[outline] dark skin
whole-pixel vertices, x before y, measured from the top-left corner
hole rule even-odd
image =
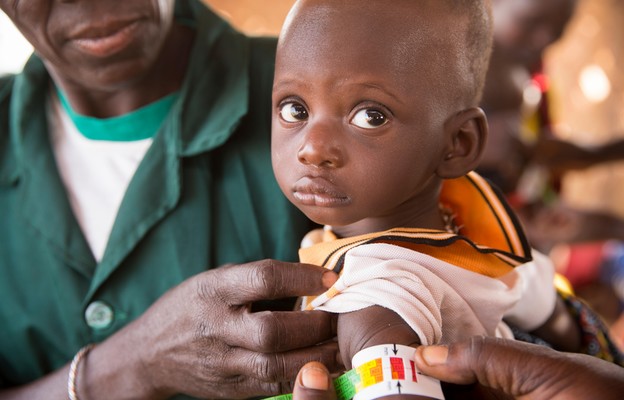
[[[588,355],[561,353],[545,347],[524,343],[485,337],[476,337],[469,340],[444,346],[423,346],[417,349],[414,359],[419,371],[443,381],[463,385],[479,386],[484,393],[489,393],[499,399],[552,400],[597,398],[608,400],[619,400],[624,390],[624,368]],[[336,398],[328,371],[322,364],[314,362],[305,365],[298,375],[294,390],[294,400],[332,400]]]
[[[336,333],[335,317],[321,312],[250,312],[255,301],[322,293],[336,281],[335,274],[314,266],[265,260],[242,265],[228,266],[194,276],[168,292],[136,320],[95,347],[81,364],[77,390],[80,396],[92,400],[103,398],[163,399],[180,392],[203,398],[238,398],[275,394],[286,390],[301,365],[310,360],[323,361],[333,369],[337,368],[337,347],[334,343],[318,344],[334,337]],[[173,23],[173,0],[145,0],[123,1],[100,0],[68,1],[34,0],[0,0],[0,7],[23,33],[43,59],[56,85],[63,89],[76,112],[93,117],[108,117],[122,115],[180,89],[194,37],[193,31]],[[0,391],[0,399],[67,399],[68,365],[24,386]]]
[[[442,179],[461,177],[478,165],[487,133],[487,125],[483,112],[453,90],[443,91],[454,85],[444,78],[462,70],[451,62],[452,56],[436,65],[434,49],[457,53],[464,43],[438,34],[434,40],[427,32],[448,32],[457,21],[441,2],[427,1],[416,7],[409,1],[381,1],[363,8],[358,1],[340,1],[304,0],[298,2],[281,35],[277,54],[273,98],[273,166],[279,184],[288,198],[315,222],[332,226],[333,231],[343,238],[402,226],[444,230],[444,224],[438,208],[438,195]],[[338,340],[344,364],[349,368],[352,356],[362,349],[378,344],[390,343],[420,345],[418,337],[397,314],[377,305],[358,311],[338,315]],[[565,347],[576,350],[579,344],[579,336],[570,316],[557,306],[553,319],[542,328]]]
[[[227,266],[200,274],[171,289],[138,319],[94,348],[82,365],[77,390],[87,399],[165,399],[177,393],[183,393],[202,398],[240,398],[279,393],[290,390],[288,382],[294,381],[297,369],[308,361],[319,360],[336,369],[336,346],[332,343],[307,348],[336,335],[335,318],[323,312],[249,312],[254,301],[323,292],[336,280],[335,274],[315,266],[301,264],[297,265],[268,260],[248,264]],[[30,384],[0,392],[0,399],[66,399],[69,364],[62,368]]]

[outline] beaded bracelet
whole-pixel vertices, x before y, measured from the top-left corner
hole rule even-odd
[[[67,388],[68,392],[69,400],[79,400],[77,393],[77,377],[78,367],[81,361],[86,357],[88,352],[96,345],[92,344],[88,344],[79,350],[74,357],[71,362],[70,367],[67,384]]]

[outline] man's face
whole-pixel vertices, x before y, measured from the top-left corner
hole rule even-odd
[[[30,42],[52,72],[65,79],[71,80],[87,87],[102,87],[122,85],[137,78],[149,68],[158,55],[172,22],[174,0],[84,0],[64,1],[42,0],[0,0],[0,7],[12,20],[16,26]]]
[[[279,184],[287,198],[317,223],[343,226],[365,221],[366,230],[379,230],[402,225],[405,214],[437,201],[435,171],[443,151],[443,126],[450,108],[441,77],[448,71],[446,64],[453,63],[442,43],[432,44],[439,21],[446,19],[443,13],[415,13],[413,1],[388,0],[390,8],[377,1],[362,7],[358,0],[336,2],[307,0],[282,37],[277,55],[273,97],[273,129],[272,144],[273,166]],[[442,10],[436,6],[427,6],[428,10]],[[395,10],[404,6],[404,13]]]
[[[576,0],[494,0],[493,6],[495,49],[511,59],[521,63],[530,70],[534,70],[539,67],[544,49],[560,38],[575,9]]]

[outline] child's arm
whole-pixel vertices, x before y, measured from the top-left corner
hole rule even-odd
[[[417,335],[401,317],[392,310],[379,306],[371,306],[361,310],[342,314],[338,318],[338,339],[341,357],[347,369],[352,369],[351,362],[353,356],[362,349],[382,344],[400,344],[415,347],[421,344]]]
[[[537,329],[530,333],[548,342],[557,350],[568,352],[579,352],[581,347],[581,335],[578,325],[566,308],[561,298],[557,296],[555,307],[549,319]]]
[[[364,309],[338,315],[338,338],[341,355],[347,370],[352,368],[351,361],[353,356],[362,349],[381,344],[396,344],[409,345],[415,347],[421,344],[417,335],[401,317],[392,310],[379,306],[371,306]],[[394,395],[382,397],[386,399],[395,399],[426,400],[431,398],[415,395]]]

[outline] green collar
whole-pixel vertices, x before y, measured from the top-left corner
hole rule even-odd
[[[62,105],[62,106],[81,134],[87,138],[93,140],[100,140],[122,142],[126,142],[142,140],[154,137],[171,109],[178,96],[177,92],[168,95],[156,101],[124,115],[104,119],[86,116],[77,113],[73,110],[62,90],[56,89]]]

